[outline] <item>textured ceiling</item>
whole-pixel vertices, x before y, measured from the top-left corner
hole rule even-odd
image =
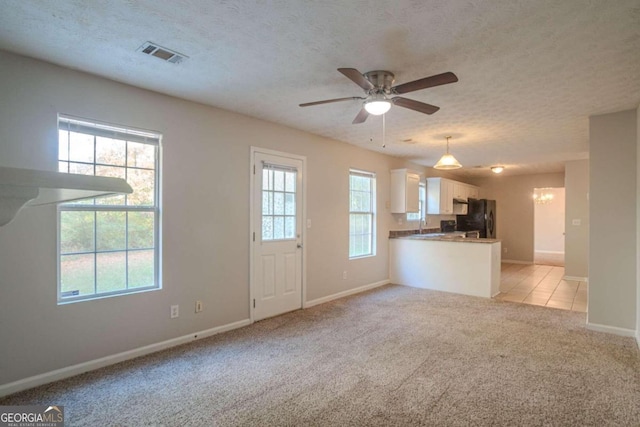
[[[175,0],[171,1],[1,0],[0,5],[0,48],[148,89],[231,110],[397,156],[406,157],[425,165],[433,165],[445,150],[445,135],[451,135],[451,151],[465,167],[460,173],[479,176],[489,174],[486,165],[506,164],[508,173],[562,172],[564,161],[588,158],[588,116],[638,107],[640,100],[640,0],[471,0],[321,1]],[[460,82],[410,93],[403,96],[442,107],[431,116],[394,106],[386,116],[386,148],[382,148],[382,118],[372,116],[363,125],[350,124],[360,108],[358,100],[303,108],[298,103],[364,94],[360,88],[335,70],[341,67],[353,67],[363,72],[380,69],[394,72],[397,84],[448,71],[456,73]],[[177,66],[135,51],[148,40],[186,55],[190,58]]]

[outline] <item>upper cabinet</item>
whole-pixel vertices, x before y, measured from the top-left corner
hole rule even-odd
[[[391,190],[390,199],[390,205],[391,213],[415,213],[419,212],[419,193],[420,175],[407,169],[395,169],[391,171],[391,181],[390,186]]]
[[[479,188],[474,186],[469,185],[468,188],[469,193],[468,194],[468,198],[478,199],[479,197]]]
[[[453,199],[460,200],[467,200],[469,196],[468,195],[468,188],[467,190],[468,185],[458,182],[453,181]]]
[[[446,214],[453,214],[453,205],[454,183],[453,181],[442,178],[427,178],[427,214],[435,214],[439,215]]]
[[[433,177],[435,178],[427,178],[427,214],[444,215],[448,215],[459,214],[463,215],[467,213],[467,204],[465,202],[470,198],[478,198],[479,191],[478,187],[463,183],[443,178]]]

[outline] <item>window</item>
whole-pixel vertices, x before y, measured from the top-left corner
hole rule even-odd
[[[59,172],[124,178],[134,190],[133,194],[82,200],[58,205],[58,299],[60,303],[159,288],[159,154],[161,134],[112,126],[59,115],[58,125],[59,129],[58,156]]]
[[[270,165],[265,163],[263,167],[262,190],[262,240],[287,240],[296,239],[296,189],[297,169],[284,166]]]
[[[375,211],[375,174],[361,171],[350,170],[350,207],[349,230],[349,258],[355,258],[375,255],[375,223],[374,219]]]
[[[419,185],[419,212],[415,213],[407,213],[406,216],[407,221],[416,221],[425,219],[426,197],[426,185],[423,181]]]

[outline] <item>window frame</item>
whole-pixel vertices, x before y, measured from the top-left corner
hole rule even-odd
[[[96,138],[100,137],[124,139],[128,142],[140,143],[154,146],[154,205],[129,205],[125,203],[121,205],[83,204],[79,201],[74,201],[57,205],[56,225],[57,283],[57,301],[58,305],[158,290],[162,289],[161,265],[162,255],[161,222],[162,203],[161,196],[162,134],[155,131],[145,130],[62,114],[58,114],[57,163],[62,162],[92,165],[94,169],[94,177],[96,166],[112,166],[96,162]],[[61,221],[63,212],[94,212],[93,229],[93,251],[80,252],[76,254],[93,254],[94,293],[86,295],[68,296],[62,296],[62,255],[75,255],[75,253],[62,253],[62,226]],[[154,240],[152,248],[137,248],[131,249],[126,246],[121,250],[109,250],[99,251],[97,247],[97,216],[98,212],[122,212],[126,214],[130,212],[149,212],[154,214]],[[146,251],[153,250],[153,266],[154,284],[149,286],[129,288],[128,269],[126,271],[126,289],[104,292],[97,292],[97,254],[122,252],[126,254],[130,252]],[[60,159],[60,143],[59,134],[60,130],[79,132],[93,136],[94,152],[93,162],[83,162],[69,159]],[[125,170],[132,169],[149,170],[149,168],[127,166],[128,149],[125,149],[125,162],[123,167]],[[128,239],[129,224],[127,219],[125,223],[125,239]],[[124,264],[128,266],[128,257]],[[92,202],[97,198],[87,199]],[[65,122],[67,126],[63,127]]]
[[[297,224],[299,220],[299,213],[297,208],[299,193],[298,184],[299,170],[295,167],[270,163],[263,161],[262,168],[262,172],[263,176],[261,193],[262,197],[262,207],[260,215],[262,221],[267,216],[273,218],[272,235],[275,235],[275,217],[283,217],[283,231],[284,237],[280,238],[270,238],[265,239],[264,234],[264,224],[261,228],[260,233],[260,240],[266,242],[276,242],[297,241],[299,237],[297,234]],[[275,190],[275,185],[270,185],[274,188],[264,188],[265,184],[264,177],[265,170],[274,174],[274,182],[275,180],[275,172],[279,171],[284,173],[283,178],[283,191]],[[283,214],[275,214],[275,193],[283,193]],[[271,213],[264,214],[264,192],[266,191],[272,194]],[[294,214],[286,214],[286,194],[293,194],[294,198],[293,202]],[[293,183],[294,187],[294,192],[288,191],[288,186],[286,183],[286,173],[293,173],[294,179]],[[286,223],[287,217],[294,219],[293,224],[293,235],[290,237],[286,237],[287,228]]]
[[[376,173],[352,168],[350,168],[349,173],[349,247],[348,251],[349,259],[350,260],[372,257],[376,255],[376,233],[377,229],[376,224],[377,217],[376,212],[376,194],[377,190],[376,181]],[[363,215],[367,215],[370,217],[371,229],[369,240],[370,247],[371,249],[369,253],[356,255],[352,255],[351,250],[352,237],[356,235],[352,233],[351,224],[351,214]],[[351,186],[351,176],[357,176],[370,179],[370,209],[367,211],[352,211],[351,204],[352,191],[354,191]]]
[[[419,213],[406,213],[406,221],[424,221],[426,218],[426,183],[422,179],[419,184]],[[420,216],[418,218],[412,217],[416,214]]]

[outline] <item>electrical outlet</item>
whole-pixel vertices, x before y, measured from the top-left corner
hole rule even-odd
[[[170,317],[173,318],[178,318],[179,316],[179,305],[172,305],[171,308]]]
[[[572,225],[575,226],[580,226],[581,224],[581,219],[572,219]]]
[[[343,271],[343,275],[342,276],[343,280],[346,280],[347,278],[347,271]]]
[[[203,305],[202,301],[198,300],[195,303],[195,313],[198,313],[203,311]]]

